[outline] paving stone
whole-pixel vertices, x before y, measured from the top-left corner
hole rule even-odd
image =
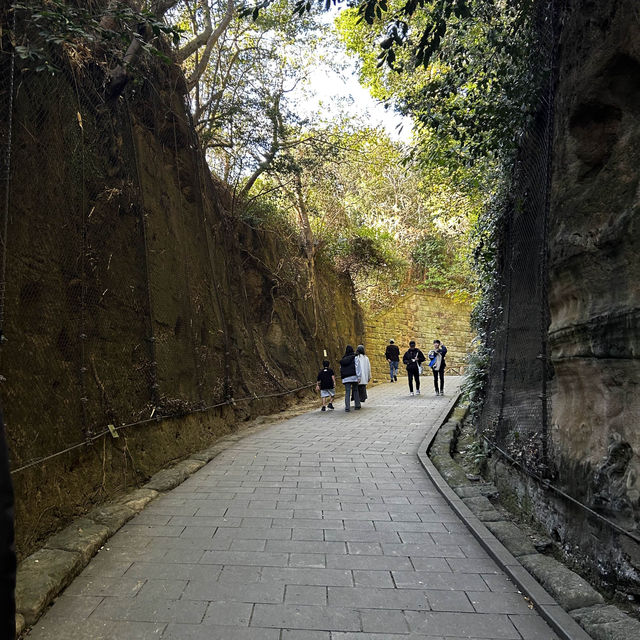
[[[468,596],[475,610],[481,613],[500,613],[525,615],[533,613],[533,606],[529,600],[519,593],[504,593],[488,592],[469,592]]]
[[[295,604],[316,605],[323,606],[327,605],[327,588],[323,586],[313,586],[287,585],[286,589],[285,600],[285,604]]]
[[[195,624],[169,624],[166,630],[162,636],[162,640],[280,640],[280,629],[253,628],[246,628],[223,626],[218,626]]]
[[[29,640],[76,640],[80,638],[86,638],[92,640],[113,640],[117,639],[136,640],[159,640],[167,626],[165,623],[147,622],[136,622],[108,621],[96,619],[91,619],[80,622],[61,621],[56,623],[51,622],[46,615],[29,633]]]
[[[97,619],[120,620],[145,622],[184,623],[201,623],[209,603],[189,600],[167,600],[158,598],[148,599],[105,598],[92,613],[92,617]]]
[[[281,583],[263,583],[257,582],[245,583],[222,581],[206,581],[201,579],[190,581],[182,595],[182,600],[195,600],[212,602],[217,601],[252,603],[270,603],[277,604],[284,602],[285,585]]]
[[[448,638],[470,638],[500,640],[521,640],[521,636],[507,615],[468,613],[434,612],[405,612],[410,630],[427,635],[444,636]]]
[[[312,629],[328,631],[340,630],[347,631],[361,630],[360,617],[358,613],[349,608],[300,605],[267,605],[257,604],[254,609],[251,626],[296,629]]]
[[[135,640],[161,636],[162,640],[350,640],[365,637],[372,640],[477,638],[537,640],[544,623],[524,602],[427,478],[414,454],[440,401],[426,396],[411,404],[392,387],[374,389],[363,412],[323,414],[317,411],[231,438],[153,478],[148,486],[120,499],[111,513],[97,514],[93,522],[111,529],[151,500],[140,516],[132,519],[110,539],[67,594],[60,597],[42,621],[41,640]],[[182,475],[187,478],[179,487],[161,495],[149,486],[166,489]],[[212,460],[193,475],[188,475],[208,459]]]
[[[390,611],[362,610],[361,613],[363,631],[368,634],[371,632],[380,633],[388,633],[403,634],[408,633],[408,625],[405,617],[403,613],[399,611]]]
[[[522,616],[518,615],[510,615],[509,618],[523,638],[523,640],[559,640],[558,637],[550,628],[539,616],[527,615]],[[607,640],[622,640],[622,638],[616,638],[613,636],[607,636]]]
[[[480,575],[475,574],[457,573],[440,573],[420,571],[401,571],[392,573],[397,588],[410,589],[450,590],[463,591],[488,591],[488,587]]]
[[[211,602],[208,607],[203,621],[203,625],[221,625],[239,627],[248,626],[253,609],[253,604],[234,602],[230,602],[223,600],[215,602]]]
[[[355,570],[357,571],[353,571],[353,579],[355,587],[370,587],[391,588],[395,587],[391,572],[387,571]]]
[[[137,579],[134,577],[105,577],[101,574],[96,576],[91,573],[83,572],[82,576],[78,576],[66,590],[64,595],[87,596],[98,596],[102,597],[107,596],[132,597],[138,593],[145,583],[145,579]]]

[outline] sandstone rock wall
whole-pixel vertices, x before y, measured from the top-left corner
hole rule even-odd
[[[532,347],[521,374],[513,378],[513,361],[504,356],[506,389],[501,390],[499,371],[494,368],[485,406],[493,406],[499,436],[511,444],[510,453],[528,466],[527,449],[517,437],[527,430],[537,436],[543,423],[536,414],[525,416],[527,406],[547,397],[550,416],[549,476],[553,485],[637,537],[640,523],[640,227],[640,6],[636,0],[566,0],[559,15],[560,39],[555,59],[557,69],[552,156],[551,201],[547,239],[548,277],[550,379],[544,393],[532,372],[541,370]],[[570,501],[501,465],[498,458],[494,466],[503,487],[510,486],[520,507],[543,523],[574,564],[608,589],[640,595],[640,545]],[[516,275],[510,291],[511,301],[516,300],[516,323],[511,304],[508,333],[496,333],[496,351],[508,354],[509,347],[532,333],[534,310],[527,311],[527,287],[534,283],[541,269],[527,267],[526,257],[539,255],[543,237],[528,248],[507,233],[505,271]],[[534,463],[546,441],[543,434],[540,440],[531,439]],[[543,145],[529,149],[531,165],[544,156]],[[516,264],[514,255],[525,256]]]
[[[158,60],[147,60],[143,73],[132,82],[124,98],[104,100],[104,70],[97,64],[52,74],[17,70],[10,180],[4,336],[0,365],[3,378],[2,401],[13,470],[16,493],[17,538],[21,554],[29,553],[44,537],[101,501],[148,478],[161,467],[207,445],[256,414],[276,411],[296,396],[277,395],[314,381],[324,348],[335,362],[342,348],[341,337],[361,341],[363,329],[351,282],[325,267],[314,274],[315,289],[298,246],[276,234],[254,228],[237,209],[232,213],[229,193],[210,176],[201,153],[185,106],[183,79],[179,70]],[[109,424],[122,428],[119,439],[101,435]],[[8,105],[8,85],[1,85],[0,105]],[[314,313],[314,309],[335,309],[329,316]],[[2,120],[0,133],[5,141],[8,121]],[[6,70],[6,56],[0,58],[2,78]],[[0,197],[5,203],[4,180]]]
[[[640,526],[640,226],[640,7],[636,0],[619,0],[602,3],[574,0],[568,3],[567,19],[561,39],[556,115],[551,214],[549,233],[551,325],[549,331],[552,359],[556,377],[552,403],[553,437],[557,455],[566,464],[559,464],[561,480],[585,502],[632,528]],[[581,484],[572,480],[578,467]]]
[[[415,340],[418,347],[422,349],[426,356],[435,339],[441,340],[448,349],[447,360],[448,372],[459,374],[463,371],[473,336],[470,326],[470,305],[455,301],[435,291],[422,291],[416,290],[396,300],[391,308],[365,317],[366,350],[371,362],[374,378],[384,380],[388,379],[389,367],[384,355],[389,339],[393,338],[400,349],[400,358],[408,347],[409,340]],[[404,375],[404,368],[401,364],[400,372]]]

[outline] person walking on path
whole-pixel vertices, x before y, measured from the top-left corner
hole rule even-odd
[[[355,410],[360,410],[361,406],[359,394],[357,392],[357,386],[360,380],[361,374],[359,367],[359,362],[351,345],[347,345],[343,357],[340,361],[340,371],[341,379],[345,387],[345,411],[350,412],[350,401],[352,389],[356,390],[355,397]]]
[[[332,401],[335,396],[335,378],[334,371],[329,366],[329,360],[323,360],[323,367],[319,372],[317,378],[316,391],[320,392],[322,403],[321,411],[326,411],[327,407],[333,411],[334,407]],[[325,405],[328,399],[328,405],[326,406]]]
[[[413,382],[415,379],[416,395],[420,395],[420,379],[421,365],[426,359],[421,350],[416,347],[415,341],[410,341],[409,348],[405,353],[403,357],[403,363],[406,365],[409,382],[410,395],[414,395]]]
[[[356,358],[359,362],[360,372],[360,381],[358,387],[358,391],[361,403],[366,401],[367,397],[367,393],[366,386],[371,379],[371,367],[369,358],[365,354],[365,350],[363,345],[358,345],[356,349]]]
[[[399,347],[395,344],[393,339],[389,339],[389,344],[386,348],[385,357],[389,364],[390,372],[390,382],[396,382],[399,366],[400,354]]]
[[[433,348],[429,353],[430,366],[432,370],[434,378],[434,386],[436,395],[444,396],[444,373],[446,366],[445,357],[448,349],[442,344],[440,340],[434,340],[433,344]]]

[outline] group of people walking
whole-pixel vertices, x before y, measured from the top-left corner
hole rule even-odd
[[[345,411],[349,412],[351,408],[351,401],[354,401],[354,410],[361,410],[361,404],[367,399],[366,386],[371,379],[371,367],[369,359],[365,354],[364,345],[358,345],[355,352],[351,345],[347,345],[344,356],[340,361],[340,376],[345,388]],[[334,410],[333,401],[335,394],[335,375],[328,360],[323,360],[323,367],[318,374],[316,390],[320,392],[322,403],[321,411]]]
[[[340,378],[345,387],[345,411],[350,413],[352,400],[356,411],[367,398],[366,386],[371,381],[371,366],[363,345],[358,345],[355,351],[351,345],[347,345],[344,355],[340,361]],[[402,361],[406,367],[408,376],[410,395],[420,395],[420,378],[426,358],[413,339],[409,344],[409,348],[403,356]],[[321,411],[334,410],[333,404],[336,383],[335,374],[328,360],[324,360],[322,369],[318,372],[316,389],[320,394],[322,403]],[[444,373],[446,366],[445,357],[448,349],[439,340],[435,340],[428,354],[429,366],[433,373],[436,395],[444,395]],[[390,365],[390,382],[397,382],[400,357],[400,349],[391,338],[385,352],[385,357]]]
[[[423,364],[427,359],[418,347],[413,339],[409,344],[409,348],[402,357],[402,361],[407,370],[410,395],[420,395],[420,376],[423,371]],[[444,373],[446,366],[445,360],[447,349],[439,340],[434,340],[433,347],[428,353],[428,365],[433,374],[435,394],[444,396]],[[389,363],[390,373],[390,382],[397,382],[397,377],[400,359],[400,349],[391,338],[385,352],[385,357]]]

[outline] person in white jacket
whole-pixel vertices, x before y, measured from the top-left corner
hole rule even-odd
[[[369,358],[365,354],[365,350],[363,345],[358,345],[356,349],[356,357],[359,363],[360,375],[360,380],[358,386],[358,390],[361,402],[365,401],[367,397],[366,386],[371,379],[371,367]]]

